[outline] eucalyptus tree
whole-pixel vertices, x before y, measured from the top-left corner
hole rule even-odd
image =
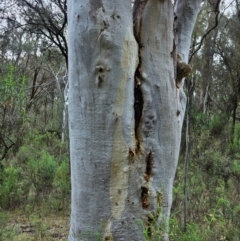
[[[145,238],[149,240],[156,239],[154,231],[156,225],[160,225],[164,241],[168,239],[168,222],[172,201],[172,191],[175,173],[179,155],[182,125],[184,117],[186,98],[183,89],[184,79],[192,69],[187,65],[192,32],[202,0],[177,0],[174,4],[169,0],[136,0],[132,11],[131,1],[85,0],[76,1],[68,0],[69,85],[69,121],[72,189],[71,218],[69,241],[94,240],[100,235],[102,240],[143,240],[145,232]]]
[[[13,65],[33,81],[29,84],[29,100],[26,107],[28,112],[34,108],[34,112],[38,113],[40,109],[44,110],[45,116],[49,116],[47,112],[51,112],[54,108],[44,108],[47,106],[53,106],[54,103],[61,108],[58,103],[61,98],[62,109],[66,109],[66,102],[62,97],[67,88],[66,72],[67,54],[66,28],[67,22],[67,0],[41,0],[37,1],[31,0],[2,0],[0,7],[0,26],[1,56],[8,60],[10,59]],[[47,117],[42,120],[43,114],[38,119],[41,125],[49,121]],[[62,124],[64,131],[66,122],[63,114],[62,119]],[[58,77],[54,74],[58,72]]]
[[[0,7],[0,20],[4,21],[2,25],[0,30],[5,35],[11,30],[7,27],[6,23],[10,23],[12,29],[16,28],[29,33],[36,36],[42,40],[42,50],[50,50],[53,46],[58,48],[67,63],[67,45],[66,36],[67,14],[67,0],[40,0],[36,1],[32,0],[2,0]]]
[[[216,44],[215,54],[218,59],[216,67],[216,74],[215,72],[217,88],[213,88],[211,95],[211,100],[216,108],[226,115],[227,119],[232,122],[230,126],[232,127],[231,134],[232,138],[231,139],[234,143],[234,135],[236,140],[239,133],[235,132],[236,125],[240,119],[238,112],[239,101],[240,85],[240,77],[239,62],[238,60],[240,56],[238,51],[240,48],[239,40],[240,34],[239,29],[240,25],[239,10],[239,4],[236,0],[235,6],[231,8],[232,11],[220,21],[221,26]]]
[[[237,115],[239,88],[239,65],[237,59],[239,59],[239,54],[237,50],[239,49],[239,31],[238,4],[233,4],[234,1],[226,3],[223,2],[218,10],[220,14],[217,14],[212,11],[209,11],[209,3],[205,4],[198,19],[203,19],[207,25],[205,27],[202,21],[197,23],[194,35],[205,36],[206,41],[202,42],[201,49],[194,57],[192,62],[190,63],[194,65],[195,74],[194,78],[196,79],[195,86],[195,103],[200,102],[199,108],[203,113],[207,113],[206,117],[210,119],[214,116],[221,116],[222,128],[227,124],[229,120],[232,121],[232,133],[234,133],[234,127],[237,119],[240,119]],[[208,34],[199,33],[201,27]]]

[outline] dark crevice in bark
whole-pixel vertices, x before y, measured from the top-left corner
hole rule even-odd
[[[128,157],[129,165],[133,164],[135,160],[134,156],[135,156],[134,150],[133,152],[129,147]]]
[[[135,137],[137,141],[136,148],[136,153],[138,153],[140,149],[140,141],[141,139],[139,135],[139,128],[142,116],[143,104],[143,96],[142,91],[140,85],[139,86],[135,84],[134,91],[134,102],[135,120]],[[135,77],[136,79],[136,74]]]
[[[139,129],[141,121],[143,108],[144,103],[143,94],[141,88],[141,80],[142,78],[140,70],[141,70],[141,58],[140,47],[139,50],[139,54],[138,52],[139,58],[139,63],[135,73],[134,93],[134,103],[135,121],[135,129],[136,147],[136,153],[139,153],[140,149],[140,143],[141,139],[139,133]]]
[[[130,158],[134,157],[134,153],[129,147],[129,157],[132,157]]]
[[[146,181],[150,181],[149,180],[152,175],[153,159],[152,151],[150,151],[147,156],[146,159],[146,164],[145,179]]]
[[[148,208],[150,204],[149,201],[149,191],[147,187],[142,186],[141,189],[141,196],[142,206],[144,209]]]
[[[136,148],[136,153],[140,153],[141,143],[141,139],[139,133],[139,129],[141,121],[143,109],[144,101],[143,94],[141,88],[141,82],[142,78],[141,73],[141,63],[142,65],[141,56],[141,47],[142,49],[143,45],[141,42],[142,21],[142,14],[147,1],[139,0],[135,0],[133,10],[133,18],[134,32],[135,38],[138,44],[139,48],[138,57],[139,55],[139,63],[136,70],[135,75],[134,97],[134,101],[135,121],[135,128]]]
[[[113,237],[111,236],[107,236],[102,239],[104,241],[112,241],[113,239]]]
[[[171,53],[172,59],[173,57],[174,69],[174,75],[175,81],[177,84],[177,45],[178,37],[177,35],[178,31],[176,26],[177,22],[177,17],[175,13],[174,14],[174,20],[173,27],[174,31],[173,44],[173,49]]]

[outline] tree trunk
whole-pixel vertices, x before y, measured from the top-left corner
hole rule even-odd
[[[134,12],[135,32],[135,39],[133,33],[133,21],[131,5],[131,1],[85,0],[78,1],[69,0],[68,7],[69,73],[69,121],[72,189],[71,218],[69,241],[92,240],[129,240],[138,241],[146,238],[153,240],[157,238],[154,234],[165,236],[164,240],[168,240],[168,222],[172,200],[172,189],[179,153],[182,125],[184,116],[186,99],[182,87],[177,86],[175,81],[176,57],[176,46],[173,23],[174,18],[172,2],[152,0],[135,2]],[[188,56],[190,41],[189,46],[185,47],[178,46],[183,56]],[[156,233],[155,226],[161,223],[161,232]],[[191,32],[194,24],[190,23],[187,28]],[[184,31],[184,27],[175,26]]]

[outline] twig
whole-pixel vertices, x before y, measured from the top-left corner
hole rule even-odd
[[[202,37],[200,43],[197,48],[191,55],[189,59],[189,64],[191,60],[194,55],[199,51],[202,46],[204,40],[211,31],[215,29],[218,25],[218,21],[219,23],[218,19],[219,13],[220,15],[219,7],[221,0],[218,0],[217,4],[216,5],[216,9],[215,22],[214,26],[211,27]]]

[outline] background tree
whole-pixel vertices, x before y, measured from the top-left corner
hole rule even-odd
[[[236,223],[235,215],[238,208],[238,194],[231,197],[230,193],[239,193],[238,187],[239,179],[239,162],[238,145],[239,141],[238,122],[238,117],[234,120],[234,116],[239,116],[239,109],[238,104],[234,105],[236,98],[232,98],[238,90],[237,85],[237,76],[233,70],[238,68],[234,60],[239,54],[232,50],[237,48],[239,36],[237,29],[236,5],[232,5],[231,11],[226,12],[227,7],[235,1],[220,5],[220,13],[218,17],[218,27],[213,30],[206,38],[197,54],[192,59],[191,63],[194,70],[189,81],[194,90],[192,98],[192,106],[190,120],[190,129],[191,133],[190,140],[189,166],[188,177],[188,205],[187,228],[186,235],[193,233],[205,240],[223,239],[230,240],[237,240],[239,233],[238,223]],[[183,188],[179,181],[183,178],[181,169],[183,166],[183,161],[180,157],[180,165],[176,176],[175,197],[173,207],[173,213],[177,214],[180,210],[182,199],[179,195]],[[193,38],[193,45],[196,45],[196,39],[200,39],[206,18],[206,13],[209,13],[207,3],[205,3],[199,16],[193,36],[199,36]],[[201,236],[195,228],[196,223],[201,223],[204,218],[205,223],[199,231],[203,234]],[[226,63],[222,58],[220,52],[226,49],[225,56],[229,57]],[[207,96],[205,104],[205,113],[203,113],[202,96]],[[207,95],[200,95],[205,92],[208,84],[205,79],[210,79],[210,83]],[[205,64],[211,54],[211,62],[210,66]],[[227,66],[230,62],[235,64],[231,65],[232,72]],[[207,227],[211,227],[210,231],[206,232]],[[233,135],[233,126],[235,126],[235,134]],[[230,26],[235,26],[235,30]],[[204,75],[207,71],[208,76]],[[214,40],[213,44],[209,43]],[[214,26],[214,22],[210,26]],[[180,215],[178,220],[181,220]]]
[[[19,28],[33,35],[40,37],[42,41],[41,46],[42,50],[50,50],[52,46],[58,47],[67,64],[67,43],[66,38],[67,10],[67,5],[66,0],[59,0],[49,1],[39,0],[41,1],[26,0],[14,1],[16,0],[8,1],[4,0],[2,4],[1,15],[1,19],[12,25],[12,28]]]
[[[66,72],[65,61],[61,53],[56,45],[47,40],[45,36],[33,31],[31,32],[29,27],[19,14],[24,6],[18,1],[3,1],[1,4],[0,17],[1,21],[0,36],[0,44],[1,42],[0,55],[1,62],[0,69],[1,73],[0,80],[1,85],[0,92],[0,165],[1,171],[0,190],[0,206],[6,209],[13,208],[19,206],[34,205],[37,200],[39,205],[43,199],[51,196],[57,200],[61,198],[60,206],[63,206],[63,201],[69,196],[69,175],[67,157],[66,143],[60,144],[62,128],[62,96],[67,80],[65,76]],[[51,17],[52,24],[58,22],[57,15],[53,11]],[[49,2],[44,3],[42,7],[54,4]],[[36,20],[36,14],[34,14],[32,21]],[[24,9],[26,12],[26,5]]]

